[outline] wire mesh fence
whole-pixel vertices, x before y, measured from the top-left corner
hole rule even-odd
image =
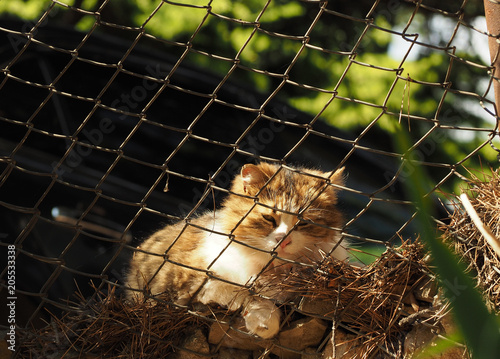
[[[496,160],[497,116],[494,97],[496,54],[488,51],[488,39],[499,39],[486,30],[483,6],[472,2],[394,1],[362,1],[356,4],[322,1],[254,1],[246,3],[222,1],[158,1],[132,2],[47,0],[28,4],[34,15],[28,21],[15,18],[16,8],[0,2],[1,67],[0,96],[0,175],[1,251],[10,263],[2,269],[2,300],[15,303],[15,324],[19,332],[42,327],[49,321],[75,310],[67,300],[78,291],[88,304],[112,287],[122,290],[131,257],[139,244],[163,225],[179,221],[189,228],[200,213],[214,209],[230,194],[229,185],[245,163],[274,162],[281,171],[312,175],[296,166],[321,168],[330,175],[345,166],[346,182],[339,185],[339,206],[346,223],[329,228],[341,233],[340,245],[347,248],[354,262],[372,262],[387,248],[418,235],[413,204],[403,189],[417,166],[428,172],[427,193],[435,202],[437,219],[445,216],[439,192],[453,192],[469,170]],[[286,357],[320,355],[329,341],[323,332],[320,342],[305,348],[259,354]],[[378,356],[402,357],[401,348],[378,345]],[[403,131],[411,142],[404,148],[398,145],[398,135]],[[206,356],[218,356],[221,344],[212,346]],[[15,264],[15,293],[11,293],[11,268]],[[288,308],[284,318],[291,318],[296,310]],[[197,268],[210,275],[209,268]],[[215,231],[205,225],[203,231]]]

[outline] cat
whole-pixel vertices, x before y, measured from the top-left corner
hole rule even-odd
[[[272,300],[251,294],[249,288],[259,277],[265,277],[267,273],[288,270],[296,263],[311,263],[319,261],[329,254],[338,260],[346,260],[348,256],[344,241],[340,242],[340,230],[344,224],[342,215],[336,207],[338,187],[344,184],[343,167],[330,175],[321,171],[307,168],[291,168],[262,162],[258,164],[245,164],[232,181],[229,194],[223,202],[220,209],[167,226],[155,233],[136,249],[131,261],[126,283],[128,300],[145,300],[144,291],[151,296],[163,296],[173,299],[177,304],[186,305],[192,301],[223,306],[232,311],[241,309],[248,332],[266,339],[274,336],[279,332],[281,313]]]

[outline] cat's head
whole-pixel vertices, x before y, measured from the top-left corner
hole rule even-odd
[[[267,251],[276,250],[278,257],[301,262],[308,262],[320,260],[322,255],[331,251],[340,239],[340,230],[344,224],[342,216],[336,207],[338,186],[344,183],[343,167],[332,174],[306,168],[287,168],[267,163],[261,163],[257,165],[251,164],[244,165],[239,175],[234,178],[231,189],[232,194],[226,199],[224,206],[226,221],[226,229],[235,235],[235,239],[251,246]],[[334,257],[344,260],[348,255],[342,242],[333,253]]]

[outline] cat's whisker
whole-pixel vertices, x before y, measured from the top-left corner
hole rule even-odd
[[[327,209],[324,209],[311,207],[307,209],[307,211],[312,212],[323,212],[334,213],[335,211]]]
[[[314,253],[314,250],[308,247],[304,247],[304,250],[306,250],[312,253]]]

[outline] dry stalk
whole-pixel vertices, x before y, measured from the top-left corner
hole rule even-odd
[[[469,215],[471,219],[481,233],[499,257],[500,257],[500,243],[498,239],[493,234],[489,226],[483,223],[475,210],[466,193],[462,193],[459,197],[465,209]],[[483,205],[485,204],[481,201],[480,201]]]
[[[482,173],[483,178],[473,175],[467,190],[468,195],[463,195],[453,201],[454,210],[450,217],[450,223],[442,227],[444,240],[451,244],[462,257],[468,266],[468,270],[474,274],[479,285],[483,290],[491,306],[498,310],[500,306],[500,247],[497,242],[500,235],[500,176],[497,171],[492,170],[490,174]],[[463,204],[467,212],[462,211]]]
[[[317,271],[311,271],[307,269],[293,272],[283,283],[283,290],[296,290],[300,296],[307,296],[317,300],[329,300],[338,304],[335,313],[329,313],[330,317],[336,322],[341,322],[355,333],[359,333],[363,341],[363,355],[370,357],[378,352],[382,348],[392,348],[397,347],[396,342],[408,331],[408,326],[400,325],[400,318],[409,314],[404,312],[403,308],[408,306],[410,295],[415,287],[424,280],[428,280],[430,271],[423,260],[424,254],[423,246],[417,241],[413,243],[406,241],[400,248],[388,250],[375,262],[370,266],[362,268],[353,266],[333,260],[327,260]]]
[[[60,319],[54,318],[54,325],[50,331],[48,327],[32,338],[27,338],[23,345],[21,358],[30,358],[34,348],[40,350],[40,343],[49,336],[58,335],[66,340],[57,347],[51,348],[51,352],[58,353],[61,358],[73,356],[75,352],[83,358],[93,353],[99,357],[122,358],[150,358],[165,357],[174,352],[175,348],[183,339],[187,330],[193,327],[204,327],[202,321],[194,315],[189,315],[187,311],[161,301],[156,302],[154,306],[148,303],[127,303],[115,294],[116,286],[109,286],[107,293],[99,292],[100,300],[89,304],[80,296],[80,310],[73,313],[67,313]],[[46,347],[42,352],[47,353]]]
[[[411,294],[416,285],[429,278],[429,271],[423,260],[423,246],[417,241],[411,244],[408,240],[399,248],[387,250],[373,265],[362,268],[334,260],[326,260],[318,269],[300,268],[293,271],[284,278],[280,278],[281,284],[276,287],[276,280],[272,289],[289,293],[293,296],[305,296],[315,300],[327,300],[334,304],[335,310],[326,314],[325,318],[349,328],[362,342],[363,357],[370,357],[388,351],[395,352],[404,336],[411,328],[411,323],[400,319],[409,315],[405,310],[411,310],[410,300]],[[54,324],[37,333],[35,337],[24,342],[25,354],[19,357],[28,358],[35,349],[43,346],[46,354],[47,344],[42,343],[49,337],[59,337],[58,347],[53,344],[52,352],[61,353],[61,357],[70,353],[80,353],[84,359],[89,353],[99,357],[130,358],[167,357],[180,345],[190,329],[207,327],[207,322],[201,317],[162,301],[157,301],[154,306],[147,303],[128,304],[115,294],[115,287],[111,285],[106,293],[99,292],[97,301],[89,303],[80,295],[80,310],[54,320]],[[212,319],[220,316],[224,310],[213,309],[205,314]],[[297,316],[302,314],[291,311]]]

